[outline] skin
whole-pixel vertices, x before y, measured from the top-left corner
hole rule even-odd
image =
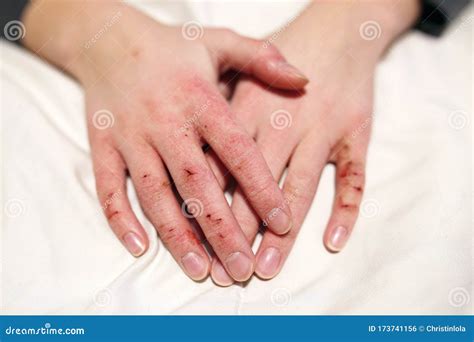
[[[199,39],[187,39],[181,28],[165,26],[123,4],[112,1],[74,1],[68,2],[40,1],[31,3],[23,18],[27,33],[23,42],[28,48],[76,78],[84,88],[88,129],[98,196],[110,226],[117,236],[135,257],[142,255],[148,247],[148,237],[132,210],[126,194],[126,177],[130,175],[144,212],[174,257],[189,277],[198,281],[209,275],[210,259],[188,218],[194,216],[217,257],[234,280],[246,281],[254,271],[255,259],[248,241],[224,197],[221,177],[214,176],[227,170],[237,181],[242,192],[260,219],[265,220],[274,208],[282,208],[268,226],[277,234],[285,234],[292,226],[291,212],[271,172],[255,142],[236,117],[217,87],[219,77],[230,69],[246,73],[273,88],[302,89],[308,81],[298,70],[288,64],[276,48],[222,29],[205,29]],[[188,206],[188,211],[183,210],[175,195],[175,190]],[[213,152],[205,155],[201,147],[210,144]]]
[[[273,42],[283,52],[285,56],[308,75],[311,81],[304,91],[276,91],[256,80],[247,78],[238,83],[232,101],[232,107],[245,125],[246,129],[256,140],[275,178],[280,180],[286,167],[288,172],[283,187],[284,194],[293,214],[294,226],[288,234],[279,236],[269,230],[265,231],[256,256],[257,260],[256,274],[263,279],[271,279],[279,273],[292,247],[316,193],[320,176],[326,164],[332,163],[336,165],[335,194],[332,211],[323,238],[324,245],[330,252],[338,252],[344,247],[355,225],[364,189],[367,150],[372,120],[373,80],[376,65],[389,45],[416,21],[419,9],[417,1],[380,1],[376,2],[358,1],[315,1],[296,19],[286,28],[273,35]],[[255,213],[242,188],[238,187],[233,198],[232,209],[249,242],[253,242],[261,223],[260,219]],[[218,259],[214,259],[211,272],[212,277],[217,284],[227,286],[234,282],[227,274]],[[372,39],[370,33],[361,33],[361,25],[369,21],[376,22],[381,30],[380,37]],[[280,113],[280,127],[274,113]],[[291,118],[291,125],[286,124]]]

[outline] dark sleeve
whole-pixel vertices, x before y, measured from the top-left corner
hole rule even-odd
[[[422,13],[416,25],[416,28],[424,32],[434,36],[440,36],[445,29],[454,18],[459,15],[459,14],[465,6],[471,2],[470,0],[421,0],[422,8]]]
[[[23,25],[20,20],[22,12],[28,3],[28,0],[1,0],[0,4],[1,32],[1,37],[9,40],[14,42],[18,42],[23,37],[25,33],[25,29]]]

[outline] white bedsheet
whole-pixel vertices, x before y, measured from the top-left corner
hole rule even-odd
[[[151,249],[139,260],[130,256],[108,228],[96,198],[84,117],[83,95],[77,84],[33,55],[11,44],[1,43],[1,88],[3,199],[1,304],[3,314],[368,314],[472,314],[472,197],[472,22],[473,12],[471,7],[440,40],[415,32],[410,33],[389,52],[377,72],[374,130],[368,157],[368,182],[361,216],[347,248],[337,256],[327,253],[321,242],[333,195],[333,169],[326,168],[316,199],[291,255],[280,275],[270,282],[254,278],[244,287],[218,288],[210,279],[201,283],[192,282],[182,272],[158,239],[150,223],[145,223],[151,239]],[[201,23],[232,27],[245,34],[262,37],[281,25],[305,4],[278,3],[165,3],[161,7],[145,2],[140,6],[166,22],[182,22],[197,18]],[[132,191],[132,201],[143,222],[143,216]]]

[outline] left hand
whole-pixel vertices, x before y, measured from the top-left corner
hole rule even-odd
[[[280,35],[274,43],[289,60],[310,76],[310,82],[306,88],[306,92],[296,91],[292,94],[271,90],[266,85],[247,79],[238,83],[232,102],[232,107],[246,127],[249,134],[255,138],[275,178],[279,180],[288,165],[288,173],[282,189],[293,214],[293,228],[288,234],[279,236],[266,229],[257,254],[256,274],[263,279],[269,279],[278,274],[291,249],[315,195],[322,171],[327,163],[336,163],[336,188],[332,211],[323,239],[326,249],[336,253],[344,247],[351,233],[357,218],[364,188],[366,156],[370,134],[373,92],[373,78],[376,65],[387,46],[415,20],[418,8],[414,1],[406,1],[394,6],[391,2],[365,3],[356,2],[351,4],[344,2],[314,3]],[[248,240],[253,242],[261,222],[246,199],[241,189],[237,187],[232,205],[232,209]],[[214,258],[211,273],[216,284],[226,286],[232,283],[218,260]],[[273,215],[269,215],[263,224],[271,222]],[[282,209],[274,207],[275,214]]]

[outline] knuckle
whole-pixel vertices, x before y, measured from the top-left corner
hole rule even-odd
[[[203,102],[207,99],[217,99],[219,98],[214,88],[209,82],[198,75],[191,75],[183,78],[183,94],[182,92],[183,99],[188,99],[188,102],[190,97],[196,101]]]
[[[247,195],[249,198],[253,198],[255,200],[259,201],[266,198],[272,198],[273,192],[274,194],[273,189],[275,185],[273,181],[274,180],[268,179],[270,178],[266,178],[260,182],[253,182],[252,184],[247,191]],[[266,203],[271,207],[273,207],[271,203]]]
[[[222,216],[215,212],[210,213],[209,211],[205,216],[208,223],[214,229],[222,229],[220,228],[225,227],[224,225],[224,221],[222,217]]]
[[[255,164],[254,141],[250,137],[243,133],[240,132],[236,133],[232,133],[223,139],[222,150],[225,151],[227,157],[227,161],[230,166],[237,171],[243,169],[247,170],[252,168],[252,165],[256,165]]]
[[[118,210],[116,207],[110,206],[104,209],[104,213],[110,226],[114,227],[114,225],[118,222],[123,220],[125,215],[123,211]]]
[[[291,178],[286,178],[288,179],[285,181],[284,192],[285,201],[290,207],[292,203],[311,203],[314,198],[315,192],[315,182],[312,180],[317,176],[313,173],[302,171],[303,173],[300,179],[298,173],[299,172],[295,172]]]
[[[164,224],[159,225],[156,229],[163,243],[167,246],[173,248],[173,247],[182,249],[186,246],[199,244],[200,243],[198,239],[193,231],[189,229],[179,229],[177,224],[173,222],[169,222]]]
[[[355,200],[346,194],[344,195],[340,195],[338,196],[337,205],[337,209],[345,211],[350,213],[357,214],[359,211],[360,202],[356,200]]]
[[[157,231],[159,232],[160,237],[164,244],[168,246],[176,244],[181,244],[185,241],[185,237],[184,235],[179,233],[178,229],[172,224],[163,224],[157,227]]]
[[[337,205],[339,209],[351,212],[357,214],[362,198],[365,180],[365,170],[363,164],[349,161],[343,165],[338,173]]]
[[[137,191],[141,201],[145,207],[153,207],[156,203],[160,202],[167,193],[169,193],[171,185],[168,180],[149,172],[142,172],[136,181],[137,183]]]
[[[99,169],[95,168],[94,173],[96,189],[98,195],[100,199],[105,201],[108,194],[113,191],[117,191],[117,189],[121,188],[119,181],[117,179],[118,176],[122,176],[126,170],[121,168],[120,172],[112,173],[103,169]]]
[[[341,193],[337,195],[338,199],[337,203],[339,208],[344,210],[357,212],[359,209],[359,207],[362,196],[356,192],[352,191],[347,191]]]
[[[116,207],[120,204],[123,199],[123,198],[120,197],[125,194],[126,197],[125,189],[121,187],[109,188],[105,188],[105,187],[99,190],[98,191],[98,196],[101,203],[102,208],[104,211],[108,209]]]
[[[207,167],[201,165],[193,164],[185,164],[181,167],[182,169],[182,175],[183,183],[185,187],[193,192],[200,191],[204,190],[209,183],[212,179],[213,175],[211,170]]]
[[[211,244],[213,248],[219,250],[231,248],[234,245],[235,237],[233,229],[229,228],[222,224],[211,227],[206,233],[206,238]]]
[[[359,162],[347,161],[341,166],[339,171],[337,175],[338,180],[343,187],[352,187],[357,190],[362,192],[365,181],[365,168],[363,164]]]
[[[306,186],[306,184],[310,183],[317,175],[316,171],[313,170],[315,169],[307,168],[299,168],[295,167],[292,171],[292,174],[290,179],[289,180],[289,189],[293,192],[298,190],[301,188]]]

